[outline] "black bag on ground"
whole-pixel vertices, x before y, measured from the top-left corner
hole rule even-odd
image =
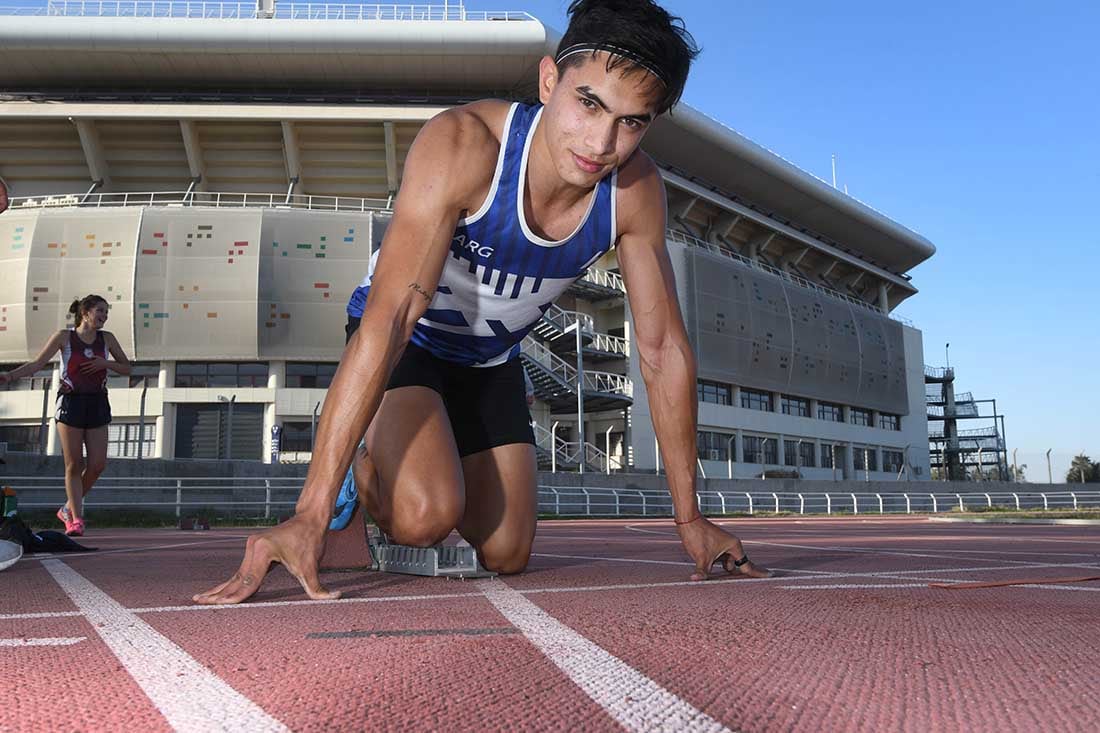
[[[7,540],[21,545],[26,553],[83,552],[94,551],[98,548],[91,548],[81,545],[62,533],[50,530],[34,532],[17,516],[4,517],[0,525],[0,539]]]

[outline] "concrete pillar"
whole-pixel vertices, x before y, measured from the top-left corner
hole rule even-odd
[[[741,387],[737,385],[733,385],[733,389],[732,400],[734,407],[741,407]]]
[[[176,405],[164,399],[162,403],[162,415],[157,418],[157,430],[155,438],[154,455],[159,458],[169,459],[175,457],[174,437],[176,418]],[[174,388],[175,376],[175,361],[161,361],[158,377],[159,386],[163,390]]]
[[[878,286],[878,300],[877,304],[882,312],[885,314],[889,314],[890,310],[887,286],[885,282],[880,282]]]
[[[777,392],[771,392],[771,411],[777,413],[782,413],[782,397],[781,393]]]
[[[875,457],[875,472],[881,472],[884,470],[883,461],[883,451],[881,447],[876,447],[871,451]]]
[[[854,448],[852,443],[849,442],[841,444],[844,446],[844,454],[843,479],[850,479],[855,476],[854,459]]]
[[[814,457],[815,467],[819,468],[823,466],[823,460],[821,444],[821,439],[816,439],[812,441],[814,446]]]
[[[819,401],[815,399],[811,399],[809,402],[809,417],[813,419],[817,419],[818,413]]]
[[[274,426],[281,425],[281,420],[276,413],[277,396],[265,405],[263,428],[263,449],[261,454],[263,463],[270,464],[272,460],[270,445]],[[276,391],[285,386],[286,361],[270,361],[267,388]]]
[[[777,438],[778,442],[777,447],[777,464],[781,466],[787,466],[785,451],[786,435],[780,434]]]
[[[744,456],[743,433],[742,429],[736,429],[735,432],[736,437],[735,444],[735,456],[734,458],[736,463],[744,463]]]

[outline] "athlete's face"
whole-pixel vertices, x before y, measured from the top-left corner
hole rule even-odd
[[[658,80],[646,72],[623,66],[607,71],[607,53],[600,52],[579,65],[567,68],[560,76],[552,58],[543,58],[540,67],[540,99],[545,107],[540,122],[555,168],[563,180],[576,186],[590,187],[612,170],[626,162],[638,147],[654,117],[662,88]]]
[[[83,311],[83,322],[98,330],[103,328],[108,318],[108,306],[100,301],[94,308]]]

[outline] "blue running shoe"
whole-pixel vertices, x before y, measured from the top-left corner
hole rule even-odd
[[[338,531],[346,528],[350,522],[358,500],[358,494],[352,470],[349,468],[336,499],[333,515],[328,529]]]

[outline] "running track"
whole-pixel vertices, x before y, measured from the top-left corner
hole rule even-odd
[[[690,570],[669,520],[542,522],[528,572],[501,580],[463,581],[376,574],[325,574],[326,584],[346,596],[335,602],[309,602],[284,571],[278,568],[252,603],[225,608],[194,607],[188,598],[235,570],[247,531],[93,530],[85,540],[100,553],[23,560],[0,575],[0,651],[4,672],[2,731],[196,730],[448,730],[927,731],[1096,731],[1100,710],[1100,583],[1061,583],[968,590],[931,589],[927,583],[1100,575],[1100,531],[1094,527],[947,524],[910,518],[735,520],[723,523],[744,538],[753,558],[780,572],[776,579],[685,582]]]

